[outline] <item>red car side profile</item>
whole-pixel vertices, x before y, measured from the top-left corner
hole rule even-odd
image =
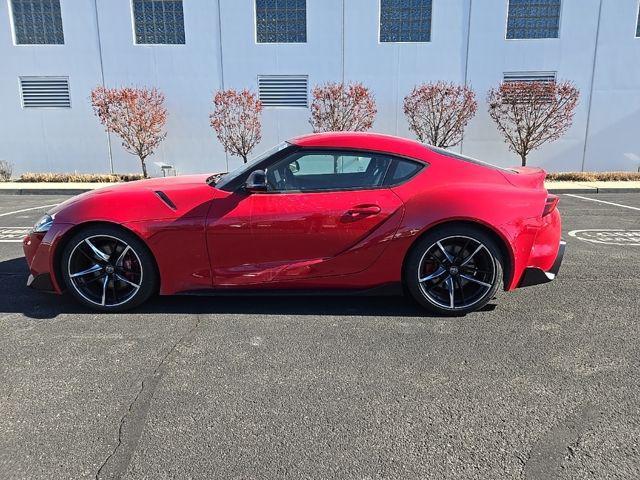
[[[501,286],[507,291],[552,280],[558,272],[564,251],[557,197],[544,190],[544,170],[528,167],[505,169],[410,140],[380,134],[347,132],[305,135],[283,143],[233,172],[222,175],[196,175],[138,181],[103,188],[66,200],[42,218],[24,240],[24,251],[30,269],[29,286],[58,293],[67,291],[81,303],[100,311],[120,311],[140,305],[152,295],[259,293],[267,291],[284,293],[356,293],[388,291],[406,292],[429,311],[447,315],[468,313],[484,306]]]

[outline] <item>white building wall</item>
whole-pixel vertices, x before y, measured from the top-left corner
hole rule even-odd
[[[609,170],[640,171],[640,38],[635,38],[638,7],[638,0],[604,0],[601,17],[589,130],[584,167],[585,170]]]
[[[468,69],[468,82],[478,94],[480,102],[478,113],[467,129],[463,146],[463,153],[505,166],[518,164],[520,160],[514,153],[508,151],[507,146],[497,132],[495,125],[487,113],[486,94],[490,88],[501,83],[504,72],[533,71],[556,71],[558,80],[572,80],[581,92],[581,96],[571,129],[558,141],[545,145],[531,154],[528,160],[528,164],[540,166],[550,171],[580,171],[582,163],[583,145],[586,128],[587,110],[597,26],[599,0],[563,0],[562,5],[559,38],[549,39],[506,40],[506,24],[508,0],[474,0],[472,8]]]
[[[468,16],[468,0],[433,1],[431,41],[424,43],[379,43],[379,0],[347,0],[345,4],[345,81],[360,81],[372,89],[377,102],[378,114],[372,130],[379,132],[411,137],[403,111],[403,99],[419,83],[441,80],[464,83],[464,65]]]
[[[14,162],[16,173],[28,171],[58,171],[109,172],[110,162],[106,133],[92,113],[88,93],[104,79],[107,86],[155,86],[164,92],[169,113],[167,138],[148,162],[161,161],[175,165],[180,173],[219,171],[237,166],[241,160],[225,155],[214,135],[208,120],[214,90],[225,87],[257,89],[257,75],[292,74],[308,75],[310,87],[329,81],[361,81],[374,92],[379,112],[372,130],[411,137],[402,109],[403,98],[418,83],[440,80],[467,82],[475,89],[479,102],[478,115],[470,122],[460,151],[503,165],[517,164],[520,160],[507,148],[486,112],[486,91],[500,82],[505,71],[555,71],[559,79],[573,80],[582,92],[573,127],[562,139],[531,154],[530,163],[551,170],[636,170],[640,165],[640,138],[636,132],[640,117],[640,39],[634,38],[639,0],[567,0],[563,0],[559,39],[505,40],[508,0],[433,0],[431,43],[379,43],[379,0],[307,0],[307,44],[256,44],[254,0],[189,0],[184,2],[186,45],[135,45],[130,0],[61,0],[65,45],[15,46],[13,41],[7,0],[0,0],[0,158]],[[19,76],[69,76],[72,109],[22,109],[19,91]],[[265,108],[263,116],[263,139],[255,153],[285,139],[311,131],[308,108]],[[139,171],[138,160],[123,150],[117,137],[111,136],[113,167],[118,172]],[[602,1],[599,37],[598,13]],[[100,59],[99,38],[102,46],[102,67]]]
[[[88,99],[91,88],[100,82],[99,54],[93,3],[89,1],[63,1],[61,5],[65,45],[15,46],[7,0],[0,0],[0,158],[12,162],[17,173],[28,171],[109,171],[109,163],[106,134],[100,125],[92,119],[93,113]],[[19,76],[69,76],[71,108],[22,109],[21,102]]]
[[[133,86],[156,87],[165,94],[165,105],[168,111],[167,136],[154,155],[147,159],[153,173],[153,162],[159,161],[173,165],[182,173],[225,169],[225,154],[215,137],[209,122],[213,93],[220,88],[221,82],[219,51],[218,11],[216,2],[205,0],[191,0],[184,3],[185,45],[136,45],[135,41],[130,0],[97,1],[101,32],[105,83],[108,87]],[[117,137],[111,136],[115,172],[135,172],[140,170],[138,158],[124,152]],[[97,122],[96,118],[87,118],[89,122]]]
[[[286,44],[257,43],[255,33],[255,0],[237,0],[229,1],[221,0],[222,35],[222,52],[225,88],[247,88],[256,91],[258,75],[308,75],[310,86],[324,82],[340,80],[342,72],[342,0],[307,1],[307,42]],[[309,113],[308,108],[292,107],[266,107],[263,111],[263,142],[255,148],[257,154],[288,138],[310,132]],[[231,169],[242,161],[236,157],[229,157]]]

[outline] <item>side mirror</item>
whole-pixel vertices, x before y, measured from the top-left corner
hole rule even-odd
[[[266,174],[265,170],[255,170],[250,174],[245,183],[244,187],[245,191],[250,193],[265,192],[268,190],[268,186]]]

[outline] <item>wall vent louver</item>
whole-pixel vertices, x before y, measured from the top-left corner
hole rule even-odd
[[[71,107],[70,97],[69,82],[67,77],[20,77],[20,84],[22,100],[22,107],[27,108],[67,108]]]
[[[264,107],[308,107],[308,76],[304,75],[262,75],[258,77],[259,97]]]
[[[505,72],[504,75],[504,82],[555,82],[556,78],[556,72]]]

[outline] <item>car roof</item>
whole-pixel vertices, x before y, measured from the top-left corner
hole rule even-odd
[[[390,135],[366,132],[327,132],[323,133],[309,134],[293,138],[289,142],[300,147],[311,148],[315,147],[322,148],[333,148],[360,149],[393,154],[407,157],[427,162],[434,156],[431,150],[424,145],[416,141]]]

